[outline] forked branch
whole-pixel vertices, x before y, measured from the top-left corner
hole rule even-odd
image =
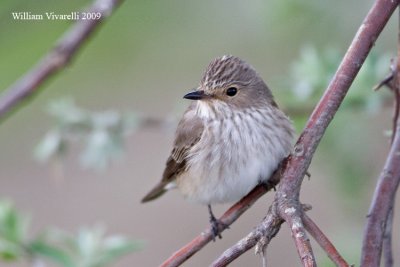
[[[269,214],[266,218],[277,222],[260,224],[264,234],[271,233],[272,238],[278,226],[283,220],[287,222],[291,230],[301,260],[304,266],[314,266],[315,262],[309,241],[304,230],[304,215],[299,200],[300,188],[315,151],[326,129],[336,113],[348,90],[380,33],[398,4],[398,1],[388,0],[376,0],[373,6],[360,27],[336,73],[320,101],[314,110],[297,143],[293,154],[278,173],[283,175],[274,200],[274,215]],[[0,96],[0,121],[25,99],[37,92],[40,85],[58,71],[67,65],[84,42],[98,26],[103,19],[109,15],[123,0],[96,0],[89,9],[90,12],[102,12],[102,20],[96,20],[78,21],[60,40],[52,51],[47,55],[32,69]],[[400,180],[400,158],[398,154],[400,150],[400,127],[397,121],[396,134],[384,170],[381,175],[369,216],[364,242],[361,266],[379,266],[383,233],[382,225],[385,225],[390,207]],[[162,266],[178,266],[208,243],[211,239],[211,232],[209,228],[186,246],[170,257]],[[251,193],[233,206],[220,218],[225,225],[230,225],[261,196],[268,190],[259,185]],[[272,182],[277,182],[280,178],[272,178]],[[247,250],[257,242],[251,242]]]
[[[287,160],[287,164],[282,168],[282,179],[279,185],[275,198],[275,203],[277,203],[277,214],[288,223],[298,250],[299,256],[304,266],[315,266],[315,262],[309,241],[303,229],[303,224],[302,220],[303,214],[299,200],[300,189],[304,177],[311,162],[314,153],[326,129],[333,118],[361,67],[379,35],[394,11],[398,4],[397,1],[385,0],[377,0],[367,15],[359,29],[343,59],[336,73],[320,101],[313,112],[297,142],[293,155]],[[162,266],[177,266],[195,253],[199,249],[195,250],[185,251],[184,247],[168,259]],[[248,201],[255,196],[244,197]],[[229,210],[236,209],[236,205]]]
[[[254,204],[257,199],[258,199],[268,191],[272,189],[278,183],[280,176],[278,171],[273,174],[270,180],[268,189],[263,186],[258,186],[254,189],[246,196],[234,205],[223,214],[219,219],[222,223],[222,225],[228,226],[230,225],[239,218],[241,214],[242,214]],[[179,266],[189,258],[193,255],[200,250],[212,240],[212,233],[210,228],[207,228],[199,235],[186,245],[177,251],[172,255],[165,261],[159,266],[164,267],[174,267]],[[226,229],[220,229],[221,232]]]
[[[274,204],[272,205],[269,210],[266,216],[263,220],[261,224],[259,225],[245,237],[239,241],[233,246],[221,254],[210,266],[215,267],[222,267],[226,266],[242,255],[244,253],[253,247],[258,243],[262,242],[260,245],[259,253],[263,254],[267,245],[268,245],[271,240],[278,232],[283,221],[276,213]]]
[[[275,199],[278,204],[278,212],[287,223],[292,231],[292,236],[296,244],[300,259],[302,260],[304,266],[313,266],[316,261],[309,260],[312,255],[309,242],[303,231],[298,234],[293,230],[300,228],[303,224],[298,220],[304,216],[301,216],[302,211],[299,203],[299,197],[301,185],[304,176],[310,164],[314,153],[326,129],[333,118],[361,67],[379,35],[397,6],[399,2],[388,0],[377,0],[367,15],[359,29],[334,76],[323,96],[308,121],[295,147],[295,151],[288,161],[287,166],[283,171],[282,178],[276,194]]]
[[[361,266],[379,266],[382,252],[382,244],[388,217],[391,209],[393,208],[394,199],[400,180],[400,159],[399,155],[400,147],[400,127],[397,123],[397,128],[393,144],[391,148],[382,172],[379,178],[377,186],[374,194],[372,203],[368,214],[366,227],[364,233],[361,262]]]
[[[394,96],[394,110],[392,132],[391,147],[384,166],[379,178],[367,218],[366,226],[364,232],[361,261],[361,266],[379,266],[381,261],[382,251],[384,247],[385,262],[385,266],[393,266],[392,243],[392,228],[395,196],[400,183],[400,123],[399,119],[400,107],[400,10],[399,13],[398,47],[397,59],[396,62],[392,67],[392,74],[389,76],[391,80],[381,82],[390,88]]]

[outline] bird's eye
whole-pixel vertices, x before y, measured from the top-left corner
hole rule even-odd
[[[236,95],[237,91],[237,88],[233,87],[231,87],[227,89],[226,93],[227,95],[232,97],[232,96]]]

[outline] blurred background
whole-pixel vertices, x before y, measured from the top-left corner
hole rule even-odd
[[[207,207],[187,203],[175,190],[149,204],[140,204],[140,200],[160,179],[171,145],[176,123],[188,103],[182,96],[197,85],[206,66],[215,57],[230,53],[243,58],[256,68],[272,90],[278,103],[294,121],[299,134],[330,79],[373,1],[347,0],[272,0],[266,1],[214,0],[196,1],[173,0],[169,1],[125,1],[85,45],[67,68],[46,82],[40,93],[0,124],[0,196],[5,210],[15,209],[30,219],[20,218],[23,243],[36,239],[49,229],[57,228],[69,233],[82,242],[82,229],[91,229],[93,249],[98,228],[104,229],[106,236],[121,235],[133,241],[134,247],[120,247],[123,255],[124,248],[135,250],[106,266],[156,266],[208,226]],[[384,30],[339,112],[328,129],[314,157],[310,171],[312,177],[303,182],[301,200],[313,206],[309,214],[349,262],[358,265],[365,219],[376,182],[389,147],[392,111],[389,91],[384,89],[374,93],[371,88],[389,73],[390,60],[395,54],[397,42],[396,15]],[[0,92],[4,90],[35,64],[74,22],[61,20],[26,21],[13,19],[11,12],[29,12],[36,14],[51,12],[64,14],[84,8],[91,1],[73,0],[1,0],[0,8]],[[187,261],[183,266],[207,266],[227,248],[243,237],[262,220],[273,198],[272,192],[260,200],[223,234],[223,239],[211,244]],[[277,237],[272,240],[267,252],[269,266],[301,266],[287,227],[283,225]],[[10,263],[0,262],[1,266],[34,266],[19,248],[12,245],[11,251],[2,254]],[[251,250],[230,266],[261,266],[261,259]],[[334,266],[315,242],[314,249],[320,266]],[[143,118],[153,118],[162,122],[143,127]],[[215,214],[221,215],[230,205],[214,207]],[[45,266],[64,266],[48,259]],[[399,249],[399,240],[395,240],[395,251]],[[394,226],[400,222],[396,213]],[[400,234],[396,226],[394,237]]]

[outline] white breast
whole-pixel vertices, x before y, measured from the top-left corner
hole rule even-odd
[[[213,111],[208,105],[199,102],[197,112],[204,121],[205,128],[200,140],[191,150],[189,154],[187,171],[177,178],[178,187],[185,197],[195,202],[206,204],[223,203],[237,201],[245,195],[259,183],[267,180],[283,158],[289,154],[291,149],[291,131],[282,128],[282,124],[275,123],[277,118],[286,120],[286,126],[290,128],[291,123],[283,113],[273,107],[257,111],[253,109],[238,111],[232,111],[223,103],[217,105]],[[218,119],[217,115],[221,112],[231,114],[224,119]]]

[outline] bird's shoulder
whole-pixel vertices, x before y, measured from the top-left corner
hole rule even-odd
[[[194,105],[191,105],[186,111],[183,116],[178,125],[175,136],[174,145],[170,155],[167,161],[163,176],[163,180],[165,181],[174,179],[176,176],[186,168],[186,159],[189,151],[194,145],[198,143],[202,135],[204,128],[204,124],[201,118],[197,114],[195,110]]]
[[[171,156],[174,160],[178,162],[182,162],[185,158],[188,151],[192,147],[199,141],[203,132],[204,128],[204,124],[201,118],[198,116],[193,108],[189,108],[184,114],[181,120],[178,125],[175,136],[174,145]]]

